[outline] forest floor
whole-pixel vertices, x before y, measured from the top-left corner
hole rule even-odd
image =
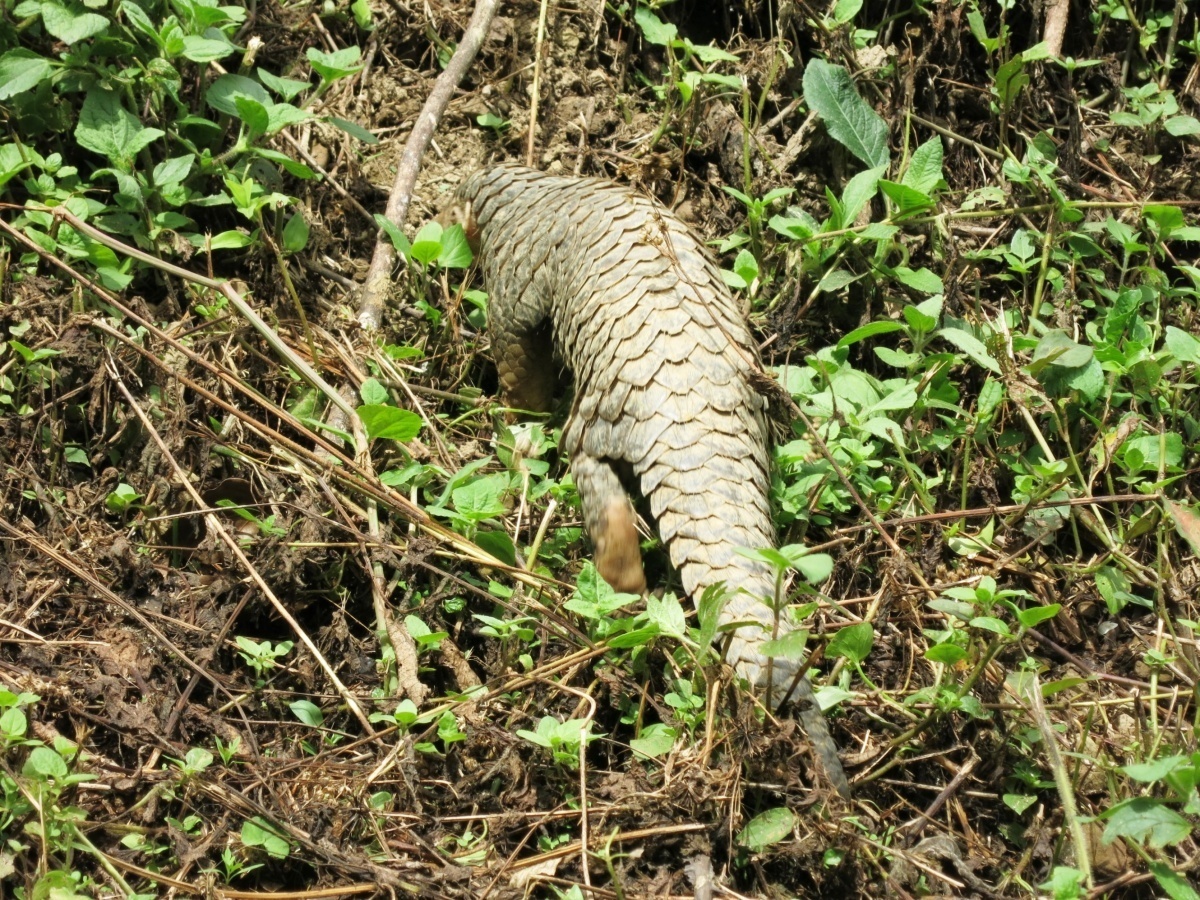
[[[0,30],[0,97],[10,128],[0,143],[0,335],[0,897],[142,896],[697,897],[1199,897],[1197,702],[1200,393],[1200,15],[1186,3],[807,3],[503,4],[423,157],[380,330],[359,328],[359,293],[403,147],[473,10],[460,0],[239,8],[125,1],[113,8],[24,2]],[[559,441],[564,415],[514,419],[501,405],[486,330],[486,301],[457,229],[431,225],[466,174],[496,159],[618,181],[669,206],[711,246],[795,412],[782,414],[772,501],[793,569],[789,598],[807,618],[813,679],[854,789],[848,800],[830,790],[794,717],[769,715],[691,635],[697,620],[651,530],[644,544],[653,599],[617,597],[598,579]],[[333,429],[326,385],[345,387],[364,424]],[[258,330],[206,277],[229,280],[265,321]]]

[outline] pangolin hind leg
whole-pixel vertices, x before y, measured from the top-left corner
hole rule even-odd
[[[626,593],[643,593],[646,588],[635,516],[631,502],[613,466],[608,462],[578,451],[572,457],[570,466],[581,501],[586,528],[595,546],[596,567],[602,576],[615,590]]]

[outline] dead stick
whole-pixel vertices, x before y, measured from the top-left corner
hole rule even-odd
[[[453,93],[479,50],[490,27],[499,0],[478,0],[470,21],[456,50],[446,68],[438,78],[419,115],[403,151],[385,214],[389,221],[402,228],[405,220],[422,158]],[[382,230],[378,236],[371,264],[366,277],[359,307],[359,323],[367,331],[377,330],[381,323],[383,305],[391,279],[391,271],[395,261],[395,249]]]

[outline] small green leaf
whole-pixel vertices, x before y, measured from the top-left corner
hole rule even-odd
[[[905,186],[925,195],[931,194],[943,180],[943,150],[940,136],[935,135],[914,151],[901,183]]]
[[[1020,611],[1017,616],[1019,623],[1026,628],[1032,628],[1043,622],[1055,617],[1061,609],[1061,604],[1047,604],[1047,605],[1033,607]]]
[[[297,253],[306,247],[309,237],[310,230],[307,222],[301,212],[296,212],[289,219],[284,228],[282,238],[282,249],[288,253]]]
[[[873,644],[874,632],[873,626],[868,622],[854,624],[841,628],[831,639],[826,649],[826,655],[830,657],[844,657],[858,664],[862,663],[870,653]]]
[[[361,57],[361,49],[356,46],[350,46],[331,52],[324,52],[314,47],[310,47],[306,52],[306,56],[312,67],[321,77],[323,81],[329,83],[356,73],[361,70],[363,66],[357,64]]]
[[[753,852],[758,853],[788,837],[795,826],[795,816],[787,807],[777,807],[763,812],[751,819],[739,833],[736,840],[738,844]]]
[[[924,656],[928,661],[945,665],[952,666],[966,658],[967,654],[966,650],[954,644],[942,643],[933,646],[926,650]]]
[[[670,752],[674,745],[678,735],[676,729],[662,723],[655,723],[642,728],[640,737],[630,740],[630,747],[639,758],[650,759],[656,759]]]
[[[288,705],[289,707],[298,720],[307,725],[314,727],[319,727],[323,724],[324,718],[321,709],[309,700],[297,700]]]

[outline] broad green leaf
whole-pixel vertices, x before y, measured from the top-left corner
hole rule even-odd
[[[235,52],[237,48],[227,40],[204,37],[197,35],[186,35],[183,39],[183,50],[181,55],[193,62],[204,64],[219,60]]]
[[[375,145],[379,143],[379,138],[371,132],[359,124],[336,116],[330,116],[326,121],[353,137],[369,145]]]
[[[792,833],[795,823],[795,815],[787,807],[779,807],[764,811],[750,820],[737,836],[736,842],[752,852],[758,853],[788,837]]]
[[[66,44],[71,45],[106,31],[110,21],[104,16],[87,11],[77,4],[62,5],[52,0],[44,0],[41,4],[41,14],[43,25],[51,36]]]
[[[306,56],[312,67],[322,78],[326,82],[332,82],[356,73],[363,68],[358,63],[361,57],[361,49],[356,46],[350,46],[331,52],[324,52],[314,47],[310,47],[306,52]]]
[[[504,531],[497,530],[495,531],[480,531],[475,536],[475,543],[494,557],[510,566],[516,567],[518,563],[516,548],[511,537]]]
[[[50,60],[24,48],[15,48],[0,56],[0,102],[35,87],[52,74],[54,68]]]
[[[1181,755],[1173,755],[1154,759],[1148,762],[1132,764],[1121,767],[1122,771],[1131,778],[1142,783],[1153,783],[1164,779],[1176,769],[1188,762],[1188,757]]]
[[[356,410],[370,439],[382,438],[406,442],[416,437],[422,427],[422,419],[415,413],[390,406],[374,405],[363,405]]]
[[[923,655],[928,661],[945,665],[954,665],[966,658],[967,654],[966,650],[956,645],[948,643],[942,643],[929,648]]]
[[[676,729],[662,723],[655,723],[643,727],[639,737],[630,740],[630,747],[638,757],[646,759],[656,759],[670,752],[678,735]]]
[[[290,101],[311,86],[308,82],[280,77],[260,67],[256,71],[258,78],[266,87],[280,95],[284,101]]]
[[[1150,861],[1148,865],[1149,870],[1170,900],[1200,900],[1200,894],[1190,881],[1184,876],[1174,871],[1168,864],[1157,861]]]
[[[1028,369],[1030,373],[1035,375],[1048,365],[1072,369],[1081,367],[1092,361],[1095,353],[1091,347],[1078,344],[1060,329],[1051,329],[1044,334],[1038,342]]]
[[[1186,541],[1194,554],[1200,556],[1200,515],[1193,508],[1164,497],[1163,503],[1166,510],[1181,537]]]
[[[1200,121],[1189,115],[1177,115],[1164,120],[1163,125],[1164,129],[1173,136],[1180,137],[1200,134]]]
[[[853,624],[842,628],[831,639],[826,649],[826,655],[831,658],[844,657],[860,665],[870,653],[873,643],[874,633],[873,626],[867,622]]]
[[[22,769],[24,774],[43,780],[50,779],[65,779],[69,773],[66,763],[60,754],[45,746],[37,746],[31,750]]]
[[[723,49],[710,45],[695,45],[689,41],[686,46],[688,50],[704,63],[709,64],[717,62],[739,62],[739,57]]]
[[[1146,843],[1156,851],[1186,839],[1191,833],[1190,822],[1158,800],[1146,797],[1138,797],[1118,804],[1112,811],[1103,835],[1103,840],[1106,844],[1123,837],[1140,845]]]
[[[215,79],[206,91],[205,98],[208,105],[220,112],[233,117],[240,117],[235,98],[240,95],[250,98],[258,102],[265,109],[274,104],[268,93],[256,80],[245,76],[233,74],[224,74]]]
[[[904,266],[897,266],[894,271],[897,279],[903,284],[915,290],[928,294],[943,294],[944,286],[941,279],[925,266],[916,271]]]
[[[314,727],[320,727],[324,721],[324,717],[320,708],[315,704],[308,700],[297,700],[288,705],[298,720],[307,725]]]
[[[803,77],[803,92],[809,106],[823,118],[830,135],[870,168],[886,167],[889,160],[887,124],[859,94],[848,71],[844,68],[815,58],[806,66]]]
[[[1017,617],[1021,625],[1027,628],[1031,628],[1056,616],[1061,609],[1061,604],[1054,603],[1043,606],[1031,607],[1020,612]]]
[[[1164,337],[1164,345],[1170,353],[1182,362],[1200,365],[1200,341],[1193,335],[1174,326],[1166,326]]]
[[[677,27],[671,23],[665,23],[648,7],[639,4],[634,15],[635,22],[642,33],[643,37],[648,43],[660,46],[667,46],[677,38]]]
[[[471,251],[461,224],[455,223],[444,230],[441,237],[441,247],[437,259],[438,264],[443,268],[456,269],[461,269],[469,267],[473,258]]]
[[[165,132],[155,128],[147,128],[132,114],[125,110],[116,92],[94,88],[88,92],[81,109],[75,135],[77,142],[86,149],[104,156],[118,169],[128,173],[137,154]]]

